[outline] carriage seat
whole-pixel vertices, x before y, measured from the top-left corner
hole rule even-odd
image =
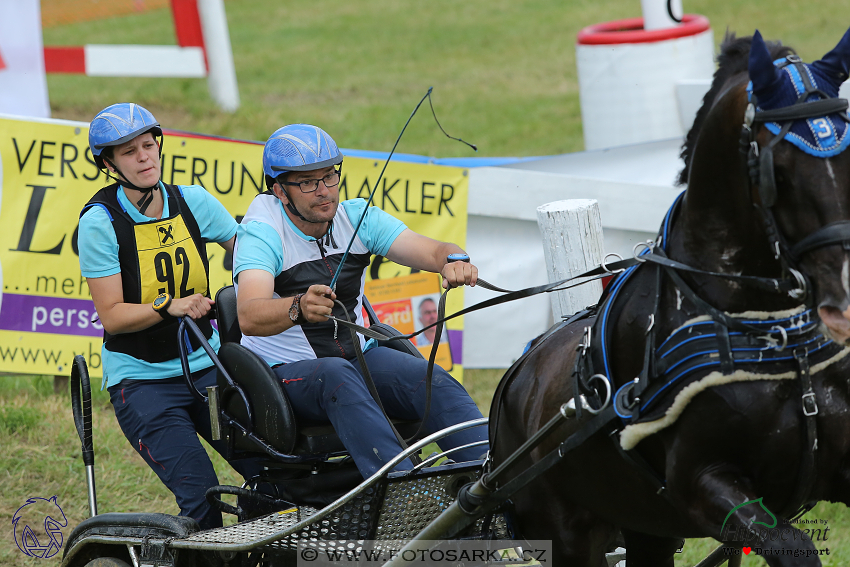
[[[217,293],[215,298],[218,317],[218,325],[222,344],[218,354],[221,363],[230,375],[244,390],[253,414],[252,432],[276,451],[287,455],[302,456],[345,453],[345,448],[329,422],[299,422],[296,418],[288,399],[275,374],[263,359],[238,343],[241,338],[236,309],[236,295],[234,286],[226,286]],[[225,378],[219,373],[217,382],[220,390],[219,406],[221,410],[244,427],[250,424],[243,399],[235,390],[229,390]],[[233,448],[240,452],[264,452],[253,439],[233,432],[223,432],[230,435]],[[392,420],[401,435],[409,437],[419,429],[420,421]],[[423,357],[409,341],[392,341],[388,345],[413,355]],[[394,328],[377,322],[383,334],[400,334]],[[369,305],[366,310],[375,314]]]

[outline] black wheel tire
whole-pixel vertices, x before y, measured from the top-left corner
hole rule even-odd
[[[132,567],[124,560],[112,557],[101,557],[92,560],[85,565],[85,567]]]

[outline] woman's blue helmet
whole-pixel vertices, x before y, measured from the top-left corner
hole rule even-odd
[[[292,171],[311,171],[342,163],[343,156],[333,139],[322,129],[313,125],[301,124],[292,124],[283,127],[274,132],[265,145],[263,153],[263,168],[267,183],[270,187],[280,175]]]
[[[162,130],[159,124],[151,113],[143,107],[134,103],[119,103],[110,106],[98,113],[91,122],[89,133],[89,147],[99,168],[104,169],[102,153],[105,148],[119,145],[149,131],[155,136],[162,136]]]

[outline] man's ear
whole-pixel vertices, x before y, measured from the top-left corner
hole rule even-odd
[[[272,188],[272,190],[277,197],[285,204],[289,204],[289,200],[286,194],[278,182],[275,182]]]

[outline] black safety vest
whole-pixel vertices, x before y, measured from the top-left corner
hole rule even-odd
[[[199,293],[209,297],[209,269],[205,243],[201,236],[199,227],[177,186],[164,184],[170,217],[140,223],[135,223],[117,199],[117,183],[102,189],[92,197],[83,209],[81,216],[92,206],[104,206],[109,216],[118,241],[124,303],[151,304],[156,296],[166,292],[176,299]],[[104,330],[104,342],[107,350],[126,354],[151,363],[164,362],[178,357],[178,321],[170,318],[141,331],[111,335]],[[208,316],[195,320],[205,337],[210,338],[214,334]],[[199,348],[201,344],[190,334],[192,350]]]

